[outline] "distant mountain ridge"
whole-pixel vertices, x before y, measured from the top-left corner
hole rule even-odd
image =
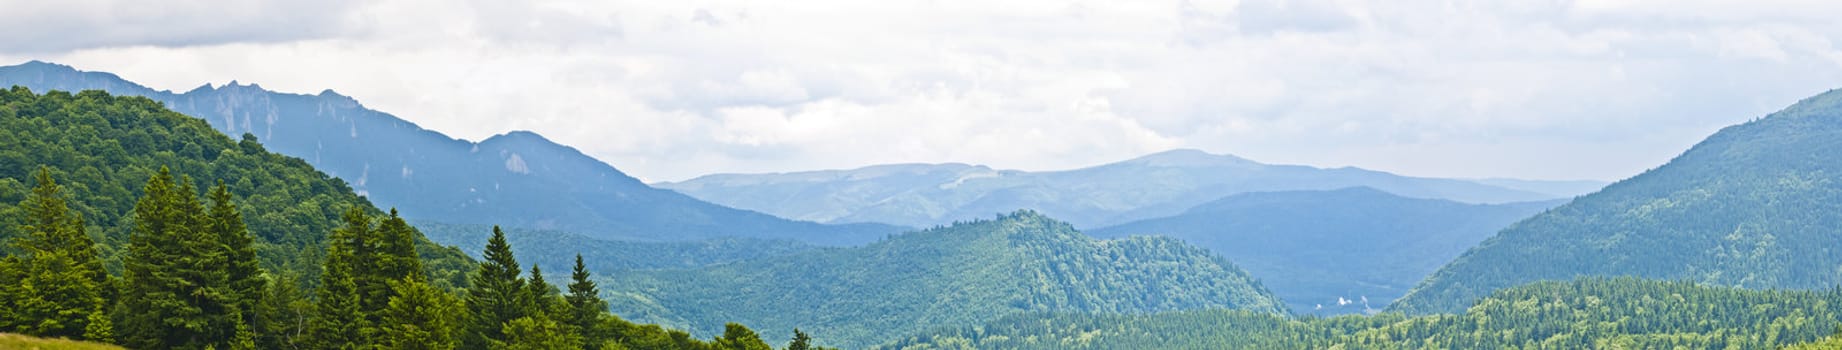
[[[1181,148],[1098,166],[1063,171],[1029,172],[955,163],[879,165],[849,170],[831,170],[770,174],[716,174],[684,181],[653,184],[716,203],[803,220],[837,223],[874,222],[923,227],[1027,208],[1070,221],[1078,227],[1097,227],[1179,214],[1193,206],[1237,193],[1370,187],[1405,197],[1446,199],[1470,203],[1502,203],[1546,200],[1583,194],[1578,188],[1592,187],[1591,182],[1518,181],[1514,184],[1543,191],[1517,189],[1465,180],[1410,177],[1350,167],[1328,169],[1293,165],[1269,165],[1230,155],[1221,155]]]
[[[1842,284],[1842,90],[1830,90],[1759,119],[1722,129],[1663,165],[1516,224],[1491,237],[1434,273],[1390,308],[1411,313],[1454,312],[1495,290],[1534,281],[1605,275],[1684,280],[1713,285],[1763,289],[1825,289]]]
[[[343,179],[380,206],[397,206],[406,217],[459,224],[489,224],[570,231],[601,239],[680,241],[725,237],[792,239],[821,244],[851,244],[871,241],[902,229],[880,225],[827,225],[786,220],[760,213],[723,207],[666,190],[655,189],[598,160],[529,132],[515,131],[474,142],[455,139],[391,115],[366,108],[353,99],[328,90],[315,95],[276,93],[252,84],[205,85],[184,93],[156,91],[107,73],[79,71],[68,66],[35,61],[0,68],[0,86],[23,85],[35,91],[101,89],[113,94],[145,96],[164,103],[171,109],[206,120],[216,129],[235,138],[248,132],[273,151],[305,159],[318,168]]]
[[[1328,315],[1378,311],[1445,263],[1508,225],[1564,202],[1559,200],[1502,204],[1467,204],[1447,200],[1406,198],[1363,186],[1325,191],[1253,192],[1233,195],[1197,206],[1177,216],[1144,220],[1086,231],[1097,237],[1122,237],[1130,235],[1157,235],[1176,238],[1220,254],[1263,281],[1297,313]]]

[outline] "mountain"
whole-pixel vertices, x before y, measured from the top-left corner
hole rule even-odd
[[[1296,318],[1228,310],[1187,311],[1144,315],[1119,315],[1054,313],[1018,314],[983,324],[933,330],[875,347],[879,349],[927,350],[942,349],[1504,349],[1772,349],[1825,339],[1842,327],[1842,289],[1823,292],[1795,291],[1760,291],[1699,285],[1691,282],[1650,281],[1628,278],[1596,278],[1561,282],[1541,282],[1503,290],[1481,300],[1461,314],[1408,317],[1396,313],[1328,318]]]
[[[859,349],[904,334],[942,326],[982,323],[1013,312],[1058,311],[1133,313],[1212,308],[1228,308],[1284,314],[1284,305],[1249,275],[1222,258],[1172,239],[1143,237],[1100,241],[1084,236],[1069,225],[1026,210],[989,219],[898,235],[863,247],[821,249],[805,253],[685,270],[637,271],[611,275],[601,284],[615,313],[639,321],[684,327],[702,325],[693,333],[714,334],[722,331],[708,326],[726,321],[743,322],[771,334],[787,334],[794,326],[813,334],[818,342]]]
[[[1592,180],[1531,180],[1500,178],[1488,178],[1484,179],[1471,179],[1470,181],[1482,184],[1549,195],[1555,198],[1569,198],[1583,195],[1598,191],[1606,186],[1608,182]]]
[[[599,240],[568,232],[510,228],[503,230],[516,258],[525,264],[542,266],[559,272],[572,265],[576,254],[582,255],[588,268],[603,274],[621,273],[630,270],[682,269],[703,267],[779,256],[792,255],[817,249],[818,246],[787,240],[770,240],[746,238],[721,238],[698,241],[655,242],[639,241]],[[458,247],[471,256],[480,257],[492,231],[491,225],[463,224],[449,224],[414,220],[414,225],[433,241]]]
[[[1561,203],[1552,201],[1489,205],[1403,197],[1365,187],[1325,191],[1256,192],[1235,195],[1204,204],[1176,216],[1146,220],[1086,231],[1097,237],[1120,237],[1130,235],[1164,235],[1214,251],[1239,265],[1261,281],[1298,313],[1329,314],[1375,311],[1401,295],[1433,271],[1502,228]]]
[[[1457,180],[1409,177],[1355,168],[1328,169],[1291,165],[1268,165],[1232,156],[1211,154],[1195,150],[1174,150],[1101,166],[1062,171],[1028,172],[961,164],[913,164],[874,166],[856,169],[772,174],[724,174],[704,176],[682,182],[654,184],[715,203],[797,219],[835,223],[874,222],[923,227],[1021,209],[1033,209],[1054,217],[1066,218],[1078,227],[1091,228],[1178,214],[1193,206],[1237,193],[1297,190],[1322,190],[1366,186],[1408,197],[1437,198],[1476,203],[1498,203],[1542,200],[1565,197]]]
[[[108,73],[79,71],[69,66],[34,61],[0,68],[0,86],[19,85],[38,91],[99,89],[115,94],[149,97],[176,111],[207,120],[214,129],[234,137],[251,133],[276,152],[298,157],[335,176],[347,179],[353,189],[380,205],[399,208],[405,217],[460,224],[489,224],[577,232],[594,238],[669,241],[697,240],[721,237],[792,239],[824,244],[851,244],[871,241],[902,229],[881,225],[824,225],[786,220],[760,213],[718,206],[670,191],[652,188],[602,162],[531,132],[511,132],[475,142],[454,139],[382,112],[368,109],[351,98],[327,90],[315,95],[278,93],[234,82],[220,87],[202,86],[184,93],[151,90]]]
[[[0,195],[0,223],[0,242],[16,235],[21,209],[15,205],[25,198],[34,183],[29,175],[43,165],[52,169],[53,178],[64,187],[70,206],[92,227],[91,232],[109,269],[119,273],[132,225],[131,216],[145,182],[162,168],[170,168],[175,177],[188,176],[196,190],[209,188],[221,180],[226,184],[252,236],[262,267],[278,277],[286,274],[313,281],[319,275],[326,237],[340,222],[340,215],[347,207],[360,206],[373,215],[383,214],[341,180],[318,171],[300,159],[269,152],[254,140],[235,141],[212,130],[204,121],[164,109],[156,102],[144,98],[111,96],[98,90],[73,94],[56,90],[40,95],[19,87],[0,91]],[[457,249],[433,245],[417,233],[418,248],[430,277],[449,286],[466,286],[464,275],[478,266]]]
[[[1391,308],[1409,313],[1452,312],[1493,290],[1538,280],[1566,279],[1585,275],[1622,275],[1694,281],[1714,285],[1767,289],[1827,288],[1842,283],[1842,203],[1842,123],[1842,91],[1833,90],[1807,99],[1762,118],[1723,129],[1661,166],[1511,226],[1467,252],[1426,279]]]

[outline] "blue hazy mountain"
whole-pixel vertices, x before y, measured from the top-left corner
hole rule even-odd
[[[79,71],[69,66],[34,61],[0,68],[0,86],[22,85],[35,91],[100,89],[118,95],[144,96],[159,101],[173,110],[207,120],[214,128],[234,138],[252,134],[272,151],[305,159],[320,170],[346,180],[353,188],[381,206],[399,208],[407,218],[461,224],[492,224],[579,233],[593,238],[674,241],[730,237],[789,239],[826,244],[866,243],[902,229],[881,225],[828,225],[787,220],[761,213],[724,207],[649,186],[603,162],[529,132],[509,132],[477,142],[455,139],[386,113],[365,108],[354,99],[328,90],[315,95],[277,93],[252,84],[205,85],[183,93],[156,91],[108,73]]]
[[[1158,235],[1176,238],[1221,254],[1259,279],[1296,312],[1328,315],[1380,310],[1436,269],[1504,227],[1559,204],[1560,200],[1503,204],[1467,204],[1447,200],[1408,198],[1365,187],[1322,191],[1257,192],[1234,195],[1197,206],[1180,215],[1141,221],[1086,231],[1098,237],[1122,237],[1130,235]]]
[[[1825,289],[1842,284],[1842,157],[1842,90],[1834,90],[1803,100],[1783,110],[1749,122],[1724,128],[1665,164],[1507,228],[1438,270],[1391,308],[1411,313],[1455,312],[1496,290],[1540,280],[1563,280],[1583,276],[1622,276],[1691,281],[1711,285],[1764,289]]]
[[[1195,150],[1173,150],[1100,166],[1062,171],[1034,172],[992,169],[984,166],[960,164],[907,164],[874,166],[856,169],[769,174],[717,174],[658,186],[731,207],[756,210],[788,218],[834,223],[871,222],[923,227],[1022,209],[1034,209],[1052,217],[1065,218],[1078,227],[1095,227],[1178,214],[1194,206],[1237,193],[1300,190],[1325,190],[1364,186],[1407,197],[1447,199],[1471,203],[1506,203],[1571,197],[1580,193],[1557,194],[1510,188],[1461,180],[1411,177],[1350,167],[1331,169],[1292,165],[1269,165],[1229,155],[1218,155]]]

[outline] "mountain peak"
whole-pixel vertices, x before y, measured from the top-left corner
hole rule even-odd
[[[1240,157],[1224,154],[1213,154],[1202,150],[1185,148],[1169,150],[1150,154],[1129,160],[1121,163],[1155,166],[1178,167],[1222,165],[1255,165],[1259,163]]]

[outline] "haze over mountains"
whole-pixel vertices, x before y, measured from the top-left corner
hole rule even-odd
[[[1174,150],[1109,164],[1063,171],[1029,172],[962,164],[910,164],[873,166],[850,170],[835,170],[772,174],[716,174],[679,182],[654,184],[715,203],[796,219],[833,223],[875,222],[922,227],[987,216],[1026,207],[1053,217],[1065,218],[1078,227],[1098,227],[1179,214],[1194,206],[1238,193],[1301,190],[1326,190],[1364,186],[1407,197],[1448,199],[1468,203],[1502,203],[1566,198],[1596,189],[1590,181],[1557,182],[1506,180],[1495,185],[1463,180],[1412,177],[1349,167],[1329,169],[1305,166],[1264,164],[1229,155],[1217,155],[1195,150]]]
[[[179,112],[207,120],[214,128],[234,138],[246,133],[255,135],[269,150],[304,159],[319,169],[346,180],[357,191],[382,206],[399,208],[406,217],[461,224],[492,224],[539,229],[562,229],[598,239],[677,241],[727,237],[747,237],[793,239],[822,244],[850,244],[867,242],[902,229],[881,225],[824,225],[780,219],[769,215],[710,204],[671,191],[654,189],[596,159],[530,132],[509,132],[477,142],[454,139],[383,112],[367,109],[353,99],[328,90],[315,95],[279,93],[235,82],[219,87],[204,86],[182,93],[155,91],[108,73],[78,71],[68,66],[35,61],[0,68],[0,86],[23,85],[35,91],[100,89],[114,94],[150,97]]]
[[[1540,280],[1568,279],[1575,276],[1618,275],[1760,289],[1826,289],[1842,284],[1842,194],[1842,94],[1842,90],[1831,90],[1754,121],[1722,129],[1666,164],[1509,227],[1435,273],[1394,305],[1393,309],[1414,313],[1454,312],[1495,290]]]
[[[1294,312],[1327,315],[1378,311],[1445,263],[1510,224],[1564,202],[1559,200],[1502,204],[1467,204],[1447,200],[1408,198],[1365,187],[1333,190],[1243,193],[1203,204],[1176,216],[1144,220],[1086,231],[1094,236],[1106,238],[1136,235],[1160,235],[1175,238],[1216,252],[1239,265],[1285,300]]]

